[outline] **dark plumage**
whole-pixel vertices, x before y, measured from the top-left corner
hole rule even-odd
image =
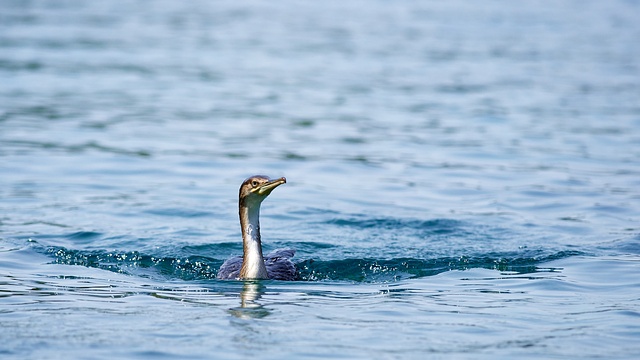
[[[280,280],[296,280],[298,274],[294,263],[288,259],[293,257],[296,251],[292,249],[277,249],[264,256],[264,260],[269,279]],[[220,268],[217,275],[218,279],[238,279],[243,261],[243,256],[237,256],[232,258],[227,259]]]

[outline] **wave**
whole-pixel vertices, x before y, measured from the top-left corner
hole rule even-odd
[[[542,256],[518,257],[511,254],[489,254],[477,256],[443,257],[428,259],[402,258],[386,259],[375,259],[371,258],[324,261],[307,260],[297,264],[302,279],[311,281],[324,280],[346,280],[360,282],[375,282],[394,281],[411,278],[418,278],[432,276],[444,272],[454,270],[466,270],[476,268],[482,268],[522,274],[533,273],[541,271],[540,264],[555,260],[584,254],[576,251],[562,251],[556,253]]]
[[[451,270],[465,270],[475,268],[482,268],[526,274],[541,271],[539,265],[550,261],[584,254],[577,251],[561,251],[550,254],[531,254],[527,256],[505,253],[490,253],[477,256],[443,257],[428,259],[404,258],[385,259],[365,258],[334,260],[320,260],[308,259],[296,263],[302,281],[341,281],[364,282],[384,282],[431,276]],[[163,277],[188,281],[214,279],[218,270],[224,260],[203,256],[167,257],[148,255],[135,251],[124,252],[90,251],[72,250],[61,247],[52,247],[45,250],[48,255],[53,257],[53,263],[98,268],[115,272],[146,277]]]

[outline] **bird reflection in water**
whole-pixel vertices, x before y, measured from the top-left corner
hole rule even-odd
[[[260,281],[254,280],[247,280],[243,282],[243,287],[240,293],[240,305],[241,306],[229,309],[229,313],[234,316],[241,319],[250,319],[263,318],[269,315],[270,311],[263,306],[258,301],[266,291],[266,287]]]

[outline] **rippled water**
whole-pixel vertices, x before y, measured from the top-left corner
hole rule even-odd
[[[426,356],[474,358],[636,358],[640,353],[640,100],[640,2],[618,1],[504,2],[283,1],[273,5],[265,2],[9,1],[0,4],[0,355],[4,358],[319,358],[422,358]],[[260,173],[289,179],[263,203],[261,223],[265,250],[294,247],[302,281],[217,281],[214,275],[224,259],[242,253],[237,216],[237,190],[244,177]]]

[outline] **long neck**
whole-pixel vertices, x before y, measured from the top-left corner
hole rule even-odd
[[[239,206],[239,214],[243,240],[243,261],[240,273],[240,279],[267,279],[268,275],[263,257],[261,242],[259,220],[260,204],[254,204],[254,206],[248,206],[241,202]]]

